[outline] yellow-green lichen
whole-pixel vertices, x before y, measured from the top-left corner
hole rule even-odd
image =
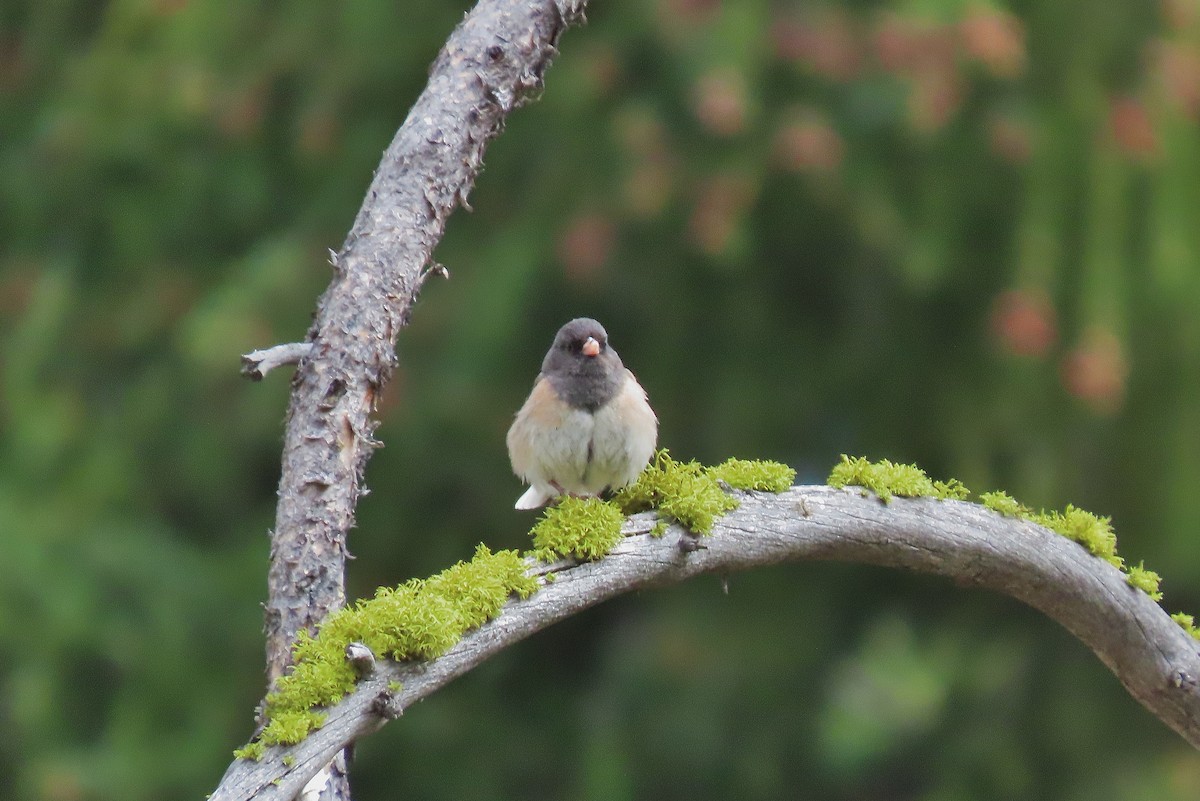
[[[717,480],[722,481],[734,489],[761,491],[780,493],[791,487],[795,478],[795,469],[778,462],[766,460],[747,460],[731,458],[720,464],[707,469],[707,473]]]
[[[537,580],[527,574],[524,559],[515,551],[492,552],[481,544],[471,561],[459,563],[430,578],[411,580],[397,587],[380,588],[372,598],[334,612],[323,620],[316,636],[301,630],[293,649],[293,666],[288,674],[280,678],[266,700],[266,725],[256,741],[234,753],[244,758],[260,758],[265,745],[297,743],[325,720],[320,708],[334,704],[353,689],[357,676],[354,666],[344,657],[347,644],[360,641],[377,656],[399,661],[437,658],[468,632],[495,616],[511,596],[527,597],[537,589]]]
[[[827,481],[828,485],[837,488],[848,486],[857,486],[872,492],[884,503],[889,503],[893,496],[908,497],[932,497],[944,500],[950,499],[963,500],[970,496],[969,490],[958,480],[936,481],[929,478],[924,471],[915,465],[898,464],[885,459],[873,463],[863,457],[850,457],[843,454],[840,461],[833,469]]]
[[[710,534],[716,518],[738,507],[737,499],[725,492],[712,472],[694,461],[679,462],[671,458],[666,449],[659,451],[635,483],[619,491],[614,498],[615,503],[627,514],[653,509],[657,509],[665,516],[676,520],[693,532],[700,534]]]
[[[547,509],[542,517],[531,531],[534,548],[529,555],[547,563],[561,557],[584,561],[594,561],[606,555],[622,538],[621,529],[624,518],[619,508],[613,504],[594,498],[565,497],[556,505]]]
[[[1143,591],[1155,602],[1161,601],[1163,596],[1159,588],[1161,578],[1158,573],[1144,568],[1144,562],[1137,565],[1129,567],[1127,573],[1126,580],[1132,586]]]
[[[1180,612],[1171,615],[1171,618],[1195,639],[1200,639],[1200,628],[1196,628],[1194,616]]]

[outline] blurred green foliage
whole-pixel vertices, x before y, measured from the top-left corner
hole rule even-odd
[[[429,286],[398,346],[401,368],[382,401],[384,449],[371,462],[349,576],[352,597],[445,568],[485,541],[494,548],[528,547],[502,440],[558,324],[581,313],[601,318],[660,413],[662,443],[680,458],[715,463],[731,456],[779,459],[819,482],[843,451],[923,465],[931,474],[1007,490],[1036,508],[1076,504],[1113,517],[1126,557],[1162,572],[1166,608],[1200,611],[1195,489],[1200,483],[1200,4],[1195,0],[813,2],[614,0],[592,4],[589,26],[567,33],[540,102],[518,112],[491,148],[468,214],[456,214],[437,256],[454,278]],[[237,377],[239,353],[300,337],[370,175],[465,4],[139,1],[12,3],[0,6],[0,700],[0,796],[18,801],[200,797],[214,786],[262,696],[261,611],[287,382],[282,374],[254,386]],[[919,577],[854,565],[803,564],[676,587],[607,604],[509,651],[360,745],[353,774],[357,798],[563,798],[1190,799],[1200,794],[1200,757],[1129,698],[1110,674],[1065,632],[1013,602]]]

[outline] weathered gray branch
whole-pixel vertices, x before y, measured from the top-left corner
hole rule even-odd
[[[291,644],[300,629],[309,628],[344,602],[343,579],[347,533],[352,526],[365,466],[376,444],[371,416],[377,395],[395,367],[394,344],[426,277],[446,271],[430,259],[450,213],[465,202],[481,165],[487,143],[501,130],[509,113],[539,87],[563,29],[579,18],[586,0],[481,0],[454,31],[431,68],[429,82],[384,155],[344,246],[332,259],[334,278],[319,304],[305,343],[254,354],[250,372],[265,373],[271,360],[298,361],[287,416],[275,528],[272,535],[266,618],[267,681],[272,682],[287,668]],[[327,795],[349,798],[343,781]]]
[[[1144,593],[1129,586],[1119,571],[1068,539],[1023,520],[1005,518],[978,505],[954,501],[896,499],[889,506],[852,488],[796,487],[780,495],[746,493],[738,510],[719,520],[699,551],[685,546],[694,538],[677,526],[658,539],[649,535],[655,516],[642,513],[627,520],[625,541],[607,557],[595,563],[553,566],[557,577],[525,601],[512,601],[498,618],[472,633],[438,660],[419,664],[381,663],[343,702],[330,710],[326,725],[294,748],[271,748],[262,762],[235,762],[212,800],[287,799],[338,751],[495,654],[535,632],[616,595],[644,587],[680,581],[702,573],[724,573],[787,561],[812,559],[854,561],[938,574],[961,584],[988,588],[1011,596],[1049,615],[1096,653],[1136,699],[1196,747],[1200,747],[1200,645]],[[403,682],[403,690],[396,696],[387,689],[391,681]]]

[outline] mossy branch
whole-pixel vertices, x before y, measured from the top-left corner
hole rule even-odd
[[[497,617],[474,630],[438,658],[414,665],[383,662],[342,701],[326,710],[324,725],[295,746],[265,748],[260,761],[237,760],[211,799],[288,799],[341,749],[497,653],[541,629],[619,594],[709,573],[723,574],[782,562],[814,559],[860,562],[930,573],[1007,594],[1049,615],[1092,650],[1142,704],[1194,746],[1200,747],[1200,664],[1196,639],[1108,560],[1096,557],[1081,545],[1030,520],[1005,515],[981,505],[956,500],[894,497],[888,504],[856,487],[818,487],[795,487],[781,493],[738,493],[740,507],[716,519],[702,549],[694,549],[695,535],[678,524],[658,533],[659,518],[652,512],[634,515],[623,522],[622,539],[604,559],[571,565],[564,562],[530,569],[539,575],[552,571],[556,577],[525,600],[511,600]]]

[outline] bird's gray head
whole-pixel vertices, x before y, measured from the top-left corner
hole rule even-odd
[[[611,400],[620,391],[624,376],[624,367],[618,354],[609,346],[607,333],[600,323],[590,318],[577,318],[567,323],[559,329],[542,365],[542,374],[548,379],[560,398],[573,407],[593,412]]]

